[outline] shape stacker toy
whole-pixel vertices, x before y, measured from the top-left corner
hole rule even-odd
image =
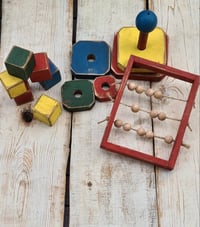
[[[111,67],[117,78],[122,78],[130,56],[131,55],[137,56],[142,58],[162,64],[167,64],[167,37],[164,31],[160,28],[156,27],[157,23],[157,16],[150,10],[143,10],[137,15],[136,20],[136,27],[124,27],[120,29],[114,37],[112,58]],[[135,68],[131,70],[130,79],[144,80],[151,81],[159,81],[163,79],[164,75],[156,74],[155,72],[141,68]]]

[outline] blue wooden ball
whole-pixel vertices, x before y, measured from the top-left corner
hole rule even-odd
[[[142,11],[137,15],[136,20],[136,27],[142,32],[147,33],[153,31],[157,24],[157,17],[154,12],[153,12],[149,10],[144,10]]]

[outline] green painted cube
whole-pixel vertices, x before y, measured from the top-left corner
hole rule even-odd
[[[27,80],[31,74],[35,65],[35,60],[33,52],[30,51],[17,46],[13,46],[5,61],[5,65],[8,72],[8,73],[24,80]]]

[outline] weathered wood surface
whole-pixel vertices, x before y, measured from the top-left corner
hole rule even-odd
[[[0,86],[0,94],[1,98],[0,111],[0,226],[24,226],[28,227],[45,226],[63,226],[64,214],[65,190],[65,179],[67,162],[69,150],[71,116],[65,111],[52,128],[40,122],[35,121],[28,126],[20,120],[20,113],[25,106],[16,107],[14,101],[9,99],[7,94],[2,86]],[[8,1],[6,0],[2,2],[2,22],[0,60],[0,64],[1,70],[5,69],[4,65],[4,61],[8,53],[13,45],[17,45],[35,52],[47,52],[48,56],[61,71],[62,81],[48,91],[44,91],[38,84],[31,84],[35,100],[42,93],[48,94],[56,99],[61,100],[60,91],[61,84],[66,80],[71,80],[70,67],[70,58],[72,27],[72,1],[36,0],[37,1],[16,0]]]
[[[91,111],[77,113],[73,114],[73,122],[71,156],[70,201],[70,226],[172,226],[176,227],[199,226],[199,95],[196,100],[196,106],[193,110],[190,120],[192,131],[186,130],[184,140],[191,145],[190,151],[182,148],[174,170],[170,172],[166,170],[155,168],[150,165],[102,150],[99,147],[106,123],[100,125],[96,123],[109,115],[112,105],[111,103],[97,103]],[[168,64],[174,67],[199,74],[199,1],[158,1],[150,1],[150,8],[154,10],[158,17],[158,26],[163,28],[169,36],[169,55]],[[144,1],[102,1],[80,0],[78,7],[77,34],[77,40],[103,40],[112,46],[113,36],[121,27],[134,25],[135,17],[140,10],[144,9]],[[162,85],[179,87],[173,90],[169,93],[184,99],[184,93],[188,91],[188,86],[184,83],[166,79],[158,84],[152,83],[153,88]],[[156,121],[152,124],[141,118],[137,122],[145,127],[152,126],[158,135],[168,130],[173,132],[175,123],[168,121],[163,128]],[[167,101],[159,105],[153,104],[153,106],[176,116],[180,114],[183,104]],[[158,152],[163,148],[159,141],[155,141],[154,145],[134,139],[134,144],[139,149],[144,150],[149,153]],[[126,137],[119,133],[113,133],[112,138],[121,145],[131,145],[130,136]],[[152,106],[148,101],[142,102],[142,96],[134,98],[134,101],[141,102],[144,109],[148,109]],[[146,87],[150,86],[149,82],[144,83],[139,82]],[[121,111],[119,117],[124,117]]]
[[[65,174],[70,142],[71,138],[70,195],[70,226],[130,226],[195,227],[199,227],[199,140],[199,95],[196,99],[196,104],[190,119],[191,131],[187,130],[183,140],[191,145],[190,151],[182,148],[174,170],[170,171],[156,168],[148,164],[106,151],[99,148],[106,123],[96,124],[110,114],[112,103],[101,103],[97,102],[92,110],[73,114],[72,131],[70,136],[71,114],[64,112],[55,125],[51,128],[35,120],[29,127],[20,120],[20,112],[24,106],[16,107],[14,102],[9,99],[2,86],[0,86],[1,103],[0,108],[0,226],[63,226],[64,212]],[[60,87],[63,81],[71,79],[70,66],[70,59],[72,35],[72,1],[38,0],[34,1],[16,0],[11,1],[3,0],[3,7],[0,58],[1,71],[4,69],[3,61],[13,45],[19,45],[35,52],[46,51],[48,55],[59,68],[62,75],[62,82],[45,93],[50,95],[60,100]],[[168,65],[199,74],[199,1],[186,1],[176,0],[166,1],[156,0],[150,2],[150,8],[154,10],[158,17],[158,25],[169,35],[169,52]],[[78,0],[77,40],[104,40],[112,47],[114,34],[123,26],[132,26],[138,12],[144,8],[144,1],[106,1]],[[184,99],[183,93],[188,91],[188,85],[181,82],[165,80],[159,83],[138,82],[146,87],[156,87],[164,84],[168,86],[177,87],[176,91],[170,89],[169,93]],[[140,113],[135,120],[138,125],[142,124],[145,128],[153,127],[157,135],[166,131],[174,132],[174,123],[169,120],[163,130],[158,122],[147,121]],[[139,149],[151,154],[161,152],[163,147],[159,141],[145,143],[137,139],[133,144]],[[175,116],[181,112],[182,104],[175,105],[171,100],[159,104],[153,103],[153,107],[169,112]],[[132,135],[125,136],[121,133],[113,133],[110,139],[132,147]],[[147,99],[144,103],[142,96],[135,96],[133,102],[140,102],[145,109],[151,108],[151,104]],[[38,84],[32,84],[35,99],[44,92]],[[118,115],[127,119],[122,110]],[[127,92],[123,102],[128,100]]]

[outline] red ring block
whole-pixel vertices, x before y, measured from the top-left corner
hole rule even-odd
[[[110,101],[110,100],[115,98],[117,93],[116,86],[116,82],[114,77],[112,76],[102,76],[95,78],[94,83],[94,87],[95,95],[98,100],[103,102],[104,101]]]

